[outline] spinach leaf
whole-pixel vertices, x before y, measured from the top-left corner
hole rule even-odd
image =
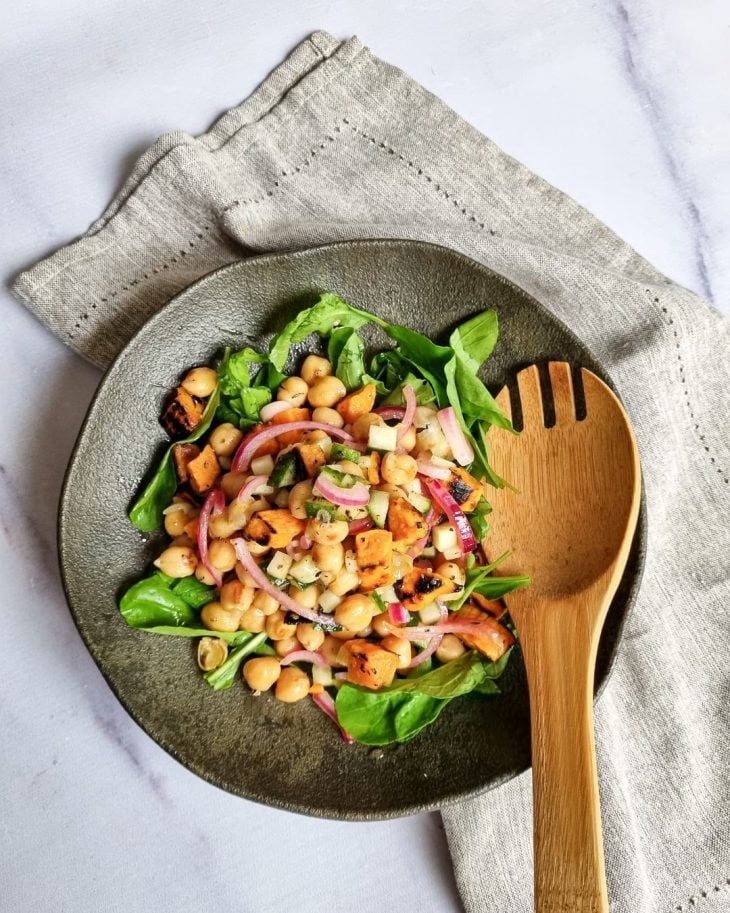
[[[487,517],[492,511],[491,506],[482,495],[473,512],[467,514],[470,523],[475,536],[478,542],[483,542],[489,531],[489,525]]]
[[[460,325],[451,335],[449,341],[454,352],[471,371],[476,374],[491,354],[497,341],[499,332],[497,315],[494,310],[486,310]]]
[[[199,609],[215,599],[215,590],[213,586],[206,585],[200,581],[194,575],[174,580],[169,588],[180,597],[191,607],[195,609]]]
[[[129,512],[130,521],[141,532],[152,532],[162,525],[164,508],[169,504],[177,488],[177,479],[172,459],[172,450],[173,444],[168,447],[152,476],[141,493],[135,500]],[[209,398],[199,424],[189,436],[174,444],[194,442],[207,432],[216,413],[221,391],[217,388]]]
[[[193,638],[206,636],[215,637],[226,641],[231,646],[237,645],[246,642],[251,635],[246,631],[224,632],[215,631],[205,628],[201,628],[182,626],[153,626],[143,628],[144,632],[168,636],[174,636],[186,638]]]
[[[224,355],[218,370],[220,388],[223,396],[234,396],[239,395],[242,388],[251,386],[251,366],[265,364],[268,360],[267,356],[260,353],[250,347],[246,347],[236,352],[231,352],[230,347],[224,351]]]
[[[302,311],[282,329],[272,342],[269,355],[270,361],[277,370],[283,371],[288,358],[291,346],[302,341],[311,334],[316,332],[323,336],[328,336],[336,326],[350,327],[356,329],[372,321],[384,325],[380,319],[350,306],[340,297],[332,293],[324,293],[313,306]]]
[[[409,371],[402,381],[390,393],[383,401],[382,405],[405,405],[405,401],[402,393],[404,385],[410,385],[414,392],[418,406],[428,405],[434,402],[435,396],[433,389],[428,382]]]
[[[474,591],[489,600],[500,599],[505,595],[521,587],[531,584],[531,578],[527,576],[492,576],[492,572],[505,560],[512,554],[508,551],[489,565],[467,567],[464,588],[459,597],[450,603],[451,610],[455,611],[462,607]]]
[[[269,362],[262,366],[255,378],[254,383],[254,387],[267,387],[272,393],[277,390],[281,383],[286,379],[287,375],[279,371]]]
[[[246,641],[230,652],[228,658],[217,668],[205,674],[204,677],[210,686],[217,691],[230,688],[235,681],[243,661],[250,653],[257,651],[263,646],[267,636],[265,632],[256,635],[248,634]]]
[[[489,662],[476,651],[470,651],[458,659],[414,677],[400,679],[387,688],[375,692],[349,684],[342,685],[337,695],[336,704],[338,718],[342,726],[357,740],[369,745],[380,745],[410,740],[435,719],[450,700],[473,691],[484,693],[499,693],[494,680],[502,674],[509,658],[507,653],[496,663]]]
[[[173,626],[190,625],[198,620],[196,611],[182,596],[171,589],[170,579],[164,575],[155,573],[149,577],[135,583],[125,592],[120,601],[119,606],[122,615],[131,627],[144,628],[156,626]]]
[[[350,327],[340,327],[333,330],[330,336],[328,351],[329,358],[335,368],[335,374],[343,383],[349,392],[362,386],[365,372],[364,357],[364,345],[359,335]]]
[[[380,351],[371,359],[369,369],[371,375],[381,381],[388,391],[392,390],[408,373],[408,366],[396,349]]]
[[[457,354],[454,359],[455,390],[465,416],[509,430],[513,430],[511,422],[503,413],[486,387]]]
[[[266,387],[254,387],[245,388],[241,391],[240,398],[245,418],[250,422],[255,423],[259,421],[259,413],[261,408],[271,402],[272,398],[272,391]]]
[[[339,690],[336,700],[336,707],[338,719],[343,728],[359,742],[368,745],[376,746],[408,741],[436,719],[449,701],[436,699],[417,692],[409,693],[381,691],[361,691],[355,686],[346,683]]]

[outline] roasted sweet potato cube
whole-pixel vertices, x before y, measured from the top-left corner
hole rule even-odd
[[[377,565],[384,566],[391,564],[392,560],[392,553],[393,537],[390,531],[379,529],[373,529],[356,534],[355,538],[356,558],[359,569],[364,569],[368,567]]]
[[[376,565],[359,570],[359,576],[360,582],[359,587],[362,592],[370,592],[378,588],[391,585],[395,582],[396,578],[395,570],[393,565],[383,566]]]
[[[188,469],[188,464],[200,454],[200,449],[197,445],[189,443],[180,444],[174,445],[172,449],[172,455],[177,476],[180,483],[184,483],[188,481],[189,476]]]
[[[391,684],[397,668],[398,660],[394,654],[382,648],[363,639],[353,639],[346,642],[344,648],[347,655],[347,680],[373,690],[378,690]]]
[[[276,454],[279,450],[278,438],[272,438],[260,445],[252,456],[252,459],[263,456]],[[250,436],[264,429],[264,424],[257,424],[250,430]]]
[[[318,443],[301,443],[295,446],[300,456],[302,465],[307,475],[311,478],[316,474],[317,470],[326,464],[327,459],[323,450]]]
[[[204,410],[203,402],[189,393],[183,387],[179,387],[174,397],[169,401],[164,410],[161,419],[163,426],[171,438],[183,437],[188,435],[198,426]]]
[[[407,545],[413,545],[425,536],[428,532],[428,527],[422,514],[402,497],[393,496],[390,500],[386,523],[387,527],[392,533],[394,541]]]
[[[277,414],[271,421],[272,424],[283,424],[301,421],[307,421],[311,419],[311,412],[308,408],[292,407]],[[303,433],[299,431],[292,431],[286,432],[276,438],[276,439],[282,447],[300,441]]]
[[[374,384],[368,383],[359,389],[348,395],[337,404],[336,408],[344,420],[346,424],[352,424],[360,417],[372,411],[376,397],[376,388]]]
[[[475,592],[470,595],[470,601],[497,620],[499,620],[506,614],[507,608],[505,604],[502,600],[490,600]]]
[[[190,486],[197,495],[204,495],[214,487],[221,473],[221,469],[216,454],[212,447],[208,443],[196,458],[187,463]]]
[[[380,471],[381,455],[376,451],[372,451],[366,458],[367,464],[365,468],[364,463],[362,467],[366,469],[367,481],[372,485],[376,485],[380,483]]]
[[[473,604],[468,603],[455,614],[458,619],[479,620],[481,629],[479,634],[462,633],[458,635],[466,645],[481,652],[492,661],[497,661],[516,640],[510,631],[488,614]]]
[[[245,535],[260,545],[275,548],[285,548],[294,538],[302,533],[305,526],[305,521],[295,519],[288,509],[271,509],[257,512],[248,522],[245,528]]]
[[[475,510],[478,503],[484,492],[482,484],[464,469],[456,466],[451,472],[451,477],[447,480],[446,485],[454,500],[460,505],[462,510],[467,513]]]
[[[415,610],[419,610],[432,602],[440,596],[454,592],[455,584],[449,579],[425,568],[415,567],[396,584],[396,592],[403,605]]]

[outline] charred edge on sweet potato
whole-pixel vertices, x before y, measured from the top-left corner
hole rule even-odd
[[[193,432],[200,422],[204,409],[202,401],[188,393],[184,388],[178,387],[174,396],[166,405],[161,416],[161,422],[167,433],[171,438],[183,437]]]
[[[183,484],[188,481],[189,477],[188,464],[193,460],[198,457],[200,453],[200,449],[197,445],[189,443],[177,444],[173,446],[172,453],[175,469],[179,483]]]

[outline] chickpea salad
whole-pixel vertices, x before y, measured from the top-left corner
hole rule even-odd
[[[408,741],[434,721],[450,701],[465,694],[494,695],[516,639],[502,597],[529,582],[526,576],[501,576],[495,571],[505,555],[489,561],[489,485],[504,485],[488,463],[487,434],[490,425],[512,428],[477,374],[499,338],[496,312],[482,311],[454,329],[445,345],[352,306],[328,292],[275,335],[267,354],[250,347],[225,351],[216,366],[193,366],[168,398],[160,420],[172,442],[130,508],[130,522],[144,534],[163,528],[170,540],[154,562],[154,570],[123,593],[118,606],[128,625],[157,634],[197,639],[197,664],[213,690],[229,689],[241,680],[255,696],[267,692],[287,704],[309,699],[337,725],[345,741],[376,745]],[[358,329],[374,323],[396,344],[368,358]],[[293,354],[319,335],[328,355]]]

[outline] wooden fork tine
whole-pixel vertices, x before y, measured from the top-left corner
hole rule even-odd
[[[548,366],[553,398],[555,414],[555,427],[564,427],[576,421],[576,415],[574,393],[570,365],[564,362],[550,362]]]
[[[536,365],[531,365],[518,373],[517,380],[522,412],[524,430],[528,430],[532,427],[544,427],[544,415],[538,370]]]
[[[510,396],[508,387],[504,386],[496,396],[495,400],[498,406],[508,419],[512,420],[512,413]]]

